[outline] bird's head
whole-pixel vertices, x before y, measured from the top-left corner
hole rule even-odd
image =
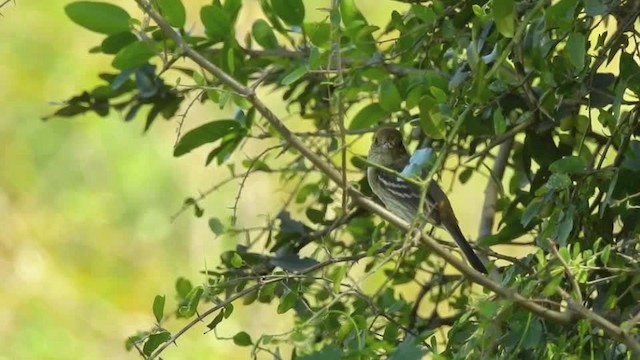
[[[408,155],[402,140],[402,135],[398,129],[385,127],[378,130],[373,137],[373,140],[369,152],[368,159],[371,161],[383,166],[388,167],[394,164],[397,160],[402,159]]]

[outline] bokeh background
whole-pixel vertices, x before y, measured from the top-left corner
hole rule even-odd
[[[0,308],[0,359],[138,359],[139,355],[124,350],[125,339],[139,330],[150,329],[154,322],[151,307],[155,294],[167,294],[167,310],[175,307],[173,283],[182,275],[196,283],[205,280],[198,271],[215,266],[220,251],[234,246],[234,239],[216,239],[208,228],[207,217],[228,218],[238,184],[233,183],[205,201],[205,217],[197,219],[188,211],[172,222],[170,218],[181,206],[184,199],[208,188],[224,176],[226,170],[203,166],[207,148],[176,159],[172,155],[178,121],[157,122],[148,133],[143,133],[143,118],[125,124],[122,114],[113,114],[107,118],[86,115],[73,119],[40,120],[57,109],[51,102],[61,101],[99,83],[97,73],[111,69],[109,57],[88,53],[90,48],[100,43],[102,37],[73,24],[63,13],[67,0],[31,1],[17,0],[0,9],[0,110]],[[164,352],[167,359],[196,359],[248,355],[248,350],[218,339],[211,333],[204,336],[205,324],[183,336],[178,345]],[[278,207],[278,199],[286,195],[286,189],[274,179],[255,177],[246,189],[240,204],[239,222],[249,225]],[[251,316],[238,310],[230,320],[221,325],[219,335],[230,337],[242,328],[257,336],[265,332],[275,333],[289,326],[267,306],[253,304]],[[466,234],[474,234],[477,228],[482,196],[482,179],[475,178],[470,184],[457,187],[452,199]],[[383,25],[392,8],[402,9],[403,4],[385,1],[385,6],[370,6],[370,0],[358,1],[358,5],[370,22]],[[218,109],[195,108],[189,115],[184,130],[220,117]],[[260,14],[257,0],[247,0],[243,7],[241,24],[248,26]],[[200,32],[198,8],[209,1],[186,0],[188,20]],[[308,0],[304,4],[317,20],[324,16],[318,9],[329,7],[329,1]],[[141,14],[132,1],[109,1],[124,7],[135,17]],[[279,115],[287,115],[276,94],[266,94]],[[353,150],[364,154],[369,141],[368,137]],[[172,331],[180,328],[185,321],[173,321],[166,325]],[[248,29],[238,29],[240,37]],[[287,121],[295,127],[295,118]]]

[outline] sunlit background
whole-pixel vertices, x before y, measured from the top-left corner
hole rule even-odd
[[[110,70],[110,58],[87,52],[103,38],[78,26],[65,17],[64,6],[71,1],[29,1],[17,0],[0,8],[0,60],[0,218],[0,359],[137,359],[140,355],[124,350],[125,338],[138,330],[151,329],[154,323],[151,307],[155,294],[167,294],[167,310],[175,307],[173,283],[181,275],[196,282],[204,280],[198,270],[215,267],[220,250],[234,247],[233,239],[216,239],[208,228],[207,219],[212,216],[228,219],[237,187],[236,182],[205,201],[205,216],[197,220],[189,211],[171,223],[170,218],[181,206],[184,199],[207,189],[227,174],[224,170],[203,166],[207,148],[177,159],[171,156],[178,122],[157,122],[147,134],[143,133],[143,118],[126,123],[118,113],[105,118],[87,115],[72,119],[40,120],[57,109],[51,102],[61,101],[99,83],[97,73]],[[186,335],[164,354],[168,359],[191,359],[248,354],[247,348],[237,348],[229,341],[218,340],[212,333],[204,335],[204,324]],[[257,176],[240,199],[239,222],[250,224],[276,208],[286,189],[275,180]],[[257,336],[265,332],[277,332],[289,327],[271,307],[254,304],[251,317],[239,311],[220,327],[219,336],[230,337],[242,328]],[[475,185],[457,187],[452,199],[465,233],[476,234],[482,195],[482,179],[474,179]],[[366,6],[363,0],[360,7],[370,21],[382,25],[393,7],[402,9],[402,4],[386,1],[387,8]],[[192,111],[187,118],[185,129],[221,117],[218,109],[199,108]],[[259,14],[257,1],[245,1],[240,24],[247,27]],[[188,22],[202,33],[197,11],[206,1],[185,1],[188,5]],[[132,1],[111,1],[125,8],[136,18],[141,14]],[[329,6],[329,1],[305,1],[308,11]],[[287,115],[274,94],[270,95],[272,107],[281,115]],[[173,321],[166,325],[172,331],[179,329],[185,321]],[[365,152],[368,140],[362,144],[355,151]],[[316,10],[316,20],[323,16]]]

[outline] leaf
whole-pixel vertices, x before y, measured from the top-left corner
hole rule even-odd
[[[315,23],[305,23],[303,27],[305,32],[308,36],[311,43],[320,48],[326,47],[329,44],[331,28],[329,24],[322,22]]]
[[[233,341],[234,343],[239,346],[248,346],[252,345],[252,341],[250,336],[247,332],[242,331],[233,336]]]
[[[433,106],[433,100],[426,96],[420,100],[418,105],[420,112],[420,126],[424,133],[434,139],[443,139],[445,136],[445,123],[443,115]]]
[[[153,306],[153,313],[155,317],[157,322],[159,323],[162,321],[164,313],[165,297],[165,296],[156,295],[154,299]]]
[[[564,212],[564,217],[557,229],[556,241],[560,246],[565,247],[567,244],[567,240],[573,228],[574,221],[573,220],[574,214],[574,210],[572,206],[570,206],[568,211]]]
[[[207,326],[210,330],[211,330],[215,329],[218,324],[224,319],[223,312],[223,310],[221,310]]]
[[[523,348],[528,349],[536,349],[542,339],[544,334],[544,330],[541,322],[534,318],[533,318],[529,326],[526,331],[526,335],[522,343]]]
[[[606,13],[608,9],[607,6],[602,3],[602,0],[583,0],[586,14],[591,17],[602,15]]]
[[[192,289],[192,285],[190,281],[182,277],[181,277],[176,280],[176,285],[175,285],[178,297],[182,299],[186,298]]]
[[[210,5],[208,6],[202,6],[200,13],[200,17],[202,22],[205,27],[205,32],[207,36],[215,42],[220,42],[227,38],[232,31],[232,20],[220,5]]]
[[[290,272],[301,272],[306,270],[309,268],[318,264],[318,261],[312,258],[306,257],[302,258],[298,255],[293,253],[287,253],[270,259],[270,263],[274,266],[276,266]]]
[[[111,65],[120,70],[125,70],[134,68],[146,64],[150,58],[155,55],[155,51],[151,45],[143,41],[138,41],[128,45],[120,50],[113,59]]]
[[[549,171],[556,173],[562,173],[571,174],[583,172],[587,166],[586,162],[582,158],[577,156],[572,155],[570,156],[566,156],[561,159],[554,161],[549,167]]]
[[[271,4],[273,9],[277,16],[281,19],[286,23],[293,26],[301,26],[304,19],[305,13],[304,6],[302,0],[271,0]]]
[[[580,33],[571,33],[568,38],[565,50],[565,53],[570,63],[579,71],[583,69],[585,65],[586,45],[586,40],[584,34]]]
[[[191,130],[181,137],[174,150],[174,156],[178,157],[185,154],[198,147],[204,144],[216,141],[230,134],[239,132],[242,128],[240,124],[234,120],[226,119],[213,121]]]
[[[205,162],[205,165],[209,165],[213,159],[217,159],[217,164],[220,165],[226,161],[231,155],[236,148],[242,141],[244,138],[245,132],[244,128],[242,131],[237,133],[236,136],[225,140],[216,148],[209,153]]]
[[[266,49],[274,49],[278,47],[278,43],[274,33],[270,25],[263,19],[259,19],[253,23],[252,28],[252,34],[256,41],[259,45]]]
[[[129,30],[129,24],[130,16],[124,9],[112,4],[100,2],[83,1],[79,1],[68,4],[65,8],[65,12],[70,19],[77,24],[89,30],[104,34],[113,34]]]
[[[366,106],[359,111],[353,118],[349,126],[350,129],[360,129],[369,128],[376,125],[389,116],[389,113],[384,110],[378,103],[373,103]]]
[[[150,335],[145,343],[143,347],[143,352],[145,355],[149,355],[162,344],[169,340],[171,338],[171,334],[168,331],[164,330],[163,331]]]
[[[436,100],[442,103],[446,102],[448,98],[448,96],[443,90],[436,86],[430,86],[429,88],[430,92]]]
[[[570,27],[574,24],[575,20],[574,12],[578,2],[578,0],[560,0],[545,10],[545,29],[553,29],[558,28],[562,30],[568,29]]]
[[[553,191],[558,191],[563,190],[569,187],[572,183],[571,178],[567,175],[563,173],[553,173],[549,178],[549,179],[545,185],[545,189],[546,188]]]
[[[500,108],[497,108],[493,113],[493,121],[494,131],[496,135],[500,135],[504,133],[506,130],[507,124],[506,126],[506,121]]]
[[[289,85],[293,83],[305,75],[309,72],[309,68],[306,66],[301,66],[295,69],[283,78],[281,82],[284,85]]]
[[[413,337],[407,337],[394,351],[389,358],[389,360],[420,360],[424,355],[427,351],[423,347],[416,344]]]
[[[184,27],[186,20],[186,15],[185,8],[181,0],[154,0],[153,3],[157,5],[160,10],[160,13],[165,19],[172,27],[180,28]]]
[[[523,211],[521,219],[521,223],[523,227],[527,227],[533,218],[534,218],[538,215],[543,204],[543,201],[539,199],[533,199],[527,206]]]
[[[101,44],[101,48],[103,53],[108,54],[115,54],[119,52],[123,48],[130,44],[135,42],[139,39],[131,32],[127,31],[128,32],[123,32],[112,34],[105,38]]]
[[[515,22],[515,5],[513,0],[493,0],[492,7],[492,14],[496,24],[497,29],[502,35],[508,38],[512,38],[514,34]]]
[[[306,355],[302,355],[297,357],[298,360],[339,360],[343,358],[342,356],[343,354],[340,348],[332,344],[324,346],[321,350]]]
[[[280,314],[284,313],[293,308],[298,300],[298,292],[296,291],[289,291],[286,295],[281,298],[277,309],[277,313]]]
[[[392,80],[386,79],[381,82],[378,89],[379,103],[382,108],[386,111],[390,113],[401,109],[401,104],[402,100],[399,92],[396,86]]]
[[[200,300],[204,291],[203,286],[197,286],[192,289],[189,294],[186,298],[187,302],[180,307],[179,307],[177,312],[179,317],[190,317],[194,315],[197,309]]]
[[[241,256],[236,252],[234,252],[230,261],[231,265],[235,268],[241,268],[243,265],[243,260]]]
[[[213,233],[217,235],[221,235],[224,231],[224,226],[221,221],[217,218],[213,217],[209,219],[208,223],[209,227]]]

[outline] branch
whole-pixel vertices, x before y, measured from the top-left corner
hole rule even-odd
[[[500,186],[514,141],[513,136],[505,142],[501,144],[498,154],[495,160],[491,175],[486,186],[484,204],[482,210],[478,239],[480,239],[491,234],[493,229],[495,213],[495,206]]]

